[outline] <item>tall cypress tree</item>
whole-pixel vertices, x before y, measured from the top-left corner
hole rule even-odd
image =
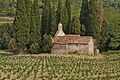
[[[98,1],[97,13],[98,27],[99,31],[99,35],[97,41],[98,39],[97,44],[98,42],[98,47],[102,49],[103,50],[105,50],[101,48],[104,48],[106,43],[105,43],[107,39],[106,30],[106,22],[104,20],[104,15],[103,17],[104,12],[103,7],[103,0],[99,0],[101,1]]]
[[[68,16],[66,7],[63,7],[63,9],[61,15],[61,22],[63,25],[63,29],[65,33],[68,33],[69,32],[68,21]]]
[[[88,0],[83,0],[82,3],[81,11],[80,12],[80,17],[81,31],[81,35],[85,35],[86,33],[86,29],[89,24],[89,4]]]
[[[102,37],[101,32],[102,34],[103,26],[102,28],[103,24],[103,20],[104,22],[103,15],[103,5],[101,0],[100,1],[98,0],[88,0],[90,1],[86,0],[83,0],[81,11],[80,20],[80,22],[82,26],[81,31],[82,35],[90,35],[94,37],[95,40],[96,38],[96,40],[95,44],[98,45],[99,45],[100,42],[99,42]]]
[[[55,8],[54,4],[53,6],[52,4],[51,11],[51,35],[54,36],[57,30],[56,15]]]
[[[16,33],[14,36],[18,44],[18,47],[19,51],[25,51],[26,49],[26,45],[28,44],[29,40],[29,23],[28,18],[29,20],[28,15],[29,17],[29,11],[26,10],[30,8],[27,7],[31,5],[26,4],[27,0],[17,0],[16,14],[14,22],[14,26]]]
[[[63,30],[66,32],[64,33],[68,33],[68,26],[67,28],[68,20],[68,16],[67,9],[66,8],[63,0],[59,0],[58,4],[57,15],[57,24],[59,24],[61,22],[63,25]]]
[[[48,22],[48,29],[46,33],[46,34],[50,34],[51,32],[51,17],[52,13],[51,10],[52,12],[51,8],[51,4],[50,0],[49,1],[49,6],[48,4],[49,9]]]
[[[75,15],[72,19],[72,22],[70,30],[71,32],[69,33],[76,34],[80,34],[80,27],[81,29],[80,24],[79,17],[78,19]]]
[[[50,29],[51,31],[50,26],[50,22],[51,18],[50,11],[51,13],[50,9],[51,11],[50,7],[51,9],[50,5],[50,1],[49,0],[45,0],[44,3],[42,14],[42,19],[41,23],[42,31],[41,31],[43,36],[45,34],[50,34]]]
[[[40,37],[40,13],[39,9],[38,0],[34,0],[34,2],[31,12],[31,20],[30,33],[30,42],[33,44],[37,43],[38,45],[39,43],[41,38]]]
[[[25,0],[26,13],[26,21],[27,19],[26,23],[27,22],[26,24],[29,30],[30,26],[31,16],[31,12],[32,2],[29,0]],[[29,32],[28,33],[29,35]]]
[[[64,5],[64,1],[63,0],[59,0],[58,2],[57,15],[57,24],[59,24],[62,20],[62,14]]]
[[[98,3],[97,8],[97,18],[98,22],[99,32],[100,34],[103,30],[103,26],[104,18],[103,14],[104,16],[103,4],[103,0],[102,0],[98,1],[97,5]]]
[[[32,8],[31,10],[32,4],[33,3],[29,0],[25,0],[25,3],[26,7],[25,5],[26,9],[26,18],[25,16],[26,20],[26,23],[28,31],[26,32],[28,35],[28,42],[26,44],[26,48],[29,49],[29,45],[30,37],[29,31],[30,33],[30,29],[31,23],[30,25],[31,21],[31,12]]]
[[[97,0],[90,0],[89,3],[89,24],[87,28],[86,27],[87,35],[91,35],[92,36],[96,39],[97,39],[99,35],[99,31],[97,19]]]
[[[71,21],[71,0],[66,0],[65,6],[67,10],[68,16],[68,21],[67,26],[67,30],[70,31]],[[68,33],[70,33],[69,31]]]

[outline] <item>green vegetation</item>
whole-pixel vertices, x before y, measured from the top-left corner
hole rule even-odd
[[[16,12],[17,10],[16,15],[14,22],[13,26],[14,24],[14,30],[15,28],[14,32],[15,30],[14,37],[16,39],[18,47],[18,49],[21,53],[21,51],[25,51],[26,49],[26,45],[28,44],[29,40],[29,35],[30,21],[31,17],[30,16],[31,9],[30,8],[31,6],[29,0],[19,0],[17,1],[17,5]],[[27,5],[26,3],[27,1]]]
[[[42,35],[46,34],[50,34],[51,25],[50,27],[51,21],[51,4],[49,0],[45,0],[44,5],[42,11],[43,9],[42,14],[42,18],[41,23],[42,31],[41,29]]]
[[[119,80],[120,78],[120,54],[116,54],[112,55],[105,55],[105,58],[103,59],[98,59],[80,58],[78,55],[77,57],[73,56],[61,55],[63,56],[48,55],[44,55],[38,56],[40,55],[34,56],[0,56],[0,77],[1,80],[5,79],[14,80],[18,79],[23,80],[28,80],[32,79],[37,80],[42,79],[47,80],[45,79],[52,80],[54,79],[59,80],[57,79],[66,80],[76,80],[80,79],[82,80],[86,79],[99,80],[111,80],[109,79]]]
[[[57,21],[56,16],[55,5],[52,5],[51,8],[51,14],[52,12],[51,19],[51,36],[53,37],[55,34],[57,30],[57,24],[56,19]]]
[[[81,9],[80,13],[80,17],[81,31],[81,35],[85,35],[87,32],[86,28],[89,24],[89,14],[88,16],[89,12],[89,5],[88,0],[83,0]]]
[[[98,48],[100,48],[100,45],[99,47],[100,42],[103,37],[102,33],[103,35],[104,33],[103,34],[104,28],[106,26],[103,26],[104,20],[103,12],[104,14],[103,5],[103,1],[101,0],[102,1],[93,0],[87,1],[89,0],[83,0],[80,14],[80,21],[82,28],[81,29],[81,33],[82,35],[86,35],[93,36],[94,39],[96,39],[95,44],[97,47]]]
[[[35,0],[33,6],[32,6],[32,10],[31,10],[31,20],[29,24],[30,24],[30,31],[29,32],[31,33],[29,34],[30,35],[30,38],[29,38],[29,46],[30,46],[30,50],[29,51],[34,53],[35,52],[36,53],[36,52],[39,52],[40,46],[39,43],[41,41],[41,37],[40,36],[42,35],[40,34],[40,29],[41,27],[40,27],[40,11],[39,11],[38,0]],[[35,50],[33,51],[33,50]],[[34,46],[34,47],[33,47]],[[33,49],[32,48],[33,48]],[[31,51],[32,50],[32,51]]]
[[[67,33],[70,33],[71,28],[70,30],[71,24],[71,20],[72,16],[71,18],[72,14],[71,1],[70,0],[66,0],[65,5],[65,6],[67,10],[68,16],[67,29]]]
[[[73,34],[80,34],[80,28],[81,30],[80,22],[78,17],[74,16],[72,19],[70,30],[70,33]]]
[[[59,0],[58,2],[57,15],[56,13],[57,17],[57,24],[59,24],[61,22],[63,25],[64,26],[63,29],[65,32],[65,33],[69,32],[68,29],[69,31],[68,26],[68,20],[69,22],[68,13],[68,9],[69,8],[65,7],[65,2],[63,0]],[[67,5],[66,4],[66,6],[67,6]]]
[[[60,80],[77,80],[81,79],[83,80],[87,79],[94,80],[108,80],[112,79],[116,80],[120,80],[120,51],[115,50],[120,50],[120,0],[64,0],[0,0],[0,55],[0,80],[40,80],[38,79],[47,80],[55,80],[53,79]],[[32,53],[40,53],[44,52],[47,53],[51,52],[52,42],[52,38],[57,30],[57,26],[60,22],[63,24],[65,33],[73,34],[88,35],[93,36],[96,40],[95,44],[95,48],[99,48],[101,52],[102,51],[108,51],[103,53],[100,57],[98,56],[90,56],[86,57],[86,55],[77,55],[73,53],[69,55],[57,55],[49,54],[33,55],[27,56],[29,55],[24,55],[25,52]],[[14,52],[16,53],[23,53],[24,56],[1,56],[4,55],[13,55]],[[1,50],[9,51],[13,52],[13,53],[7,53]],[[110,51],[114,49],[115,51]]]
[[[50,52],[50,50],[51,46],[48,46],[50,44],[46,44],[48,42],[50,42],[44,39],[44,35],[52,36],[52,38],[57,30],[57,27],[58,23],[62,23],[64,27],[63,28],[65,33],[74,34],[86,35],[90,35],[94,37],[95,40],[96,38],[95,46],[101,50],[99,51],[115,50],[119,50],[120,48],[120,17],[120,1],[118,0],[89,0],[91,1],[85,0],[57,0],[59,1],[54,0],[50,1],[51,0],[20,0],[22,1],[14,0],[1,0],[0,3],[0,30],[3,32],[0,32],[0,48],[3,49],[12,49],[13,45],[10,44],[12,43],[17,45],[14,45],[16,50],[25,52],[27,51],[31,52],[32,51],[37,50],[44,51],[42,48],[47,45],[48,51],[45,49],[46,52]],[[5,23],[10,23],[10,26],[9,24]],[[45,42],[45,44],[45,46],[44,43],[41,42]],[[10,30],[10,31],[7,30],[11,29]],[[10,28],[7,27],[9,26]],[[36,49],[35,48],[36,45]]]
[[[90,0],[89,5],[89,15],[88,13],[89,17],[88,15],[89,21],[88,19],[89,24],[86,29],[88,35],[90,35],[94,37],[95,39],[98,38],[99,32],[98,33],[99,28],[98,30],[98,26],[97,22],[98,24],[97,19],[97,10],[96,12],[97,8],[97,0]]]

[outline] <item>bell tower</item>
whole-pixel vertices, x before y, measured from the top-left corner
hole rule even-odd
[[[63,29],[62,23],[59,23],[58,25],[58,29],[54,37],[61,36],[65,36],[65,34],[62,29]]]

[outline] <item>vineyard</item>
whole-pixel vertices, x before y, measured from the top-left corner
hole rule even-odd
[[[63,56],[54,55],[50,55],[26,56],[0,56],[0,80],[120,80],[120,54],[113,54],[111,55],[104,55],[106,56],[102,59],[93,59],[83,58],[72,56],[67,56],[63,55]]]

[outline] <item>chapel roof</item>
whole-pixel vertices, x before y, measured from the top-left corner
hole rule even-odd
[[[58,36],[54,39],[53,43],[64,44],[75,43],[88,44],[89,42],[92,38],[92,36],[83,36],[77,35],[71,34],[73,35],[70,34],[68,35],[62,36]]]

